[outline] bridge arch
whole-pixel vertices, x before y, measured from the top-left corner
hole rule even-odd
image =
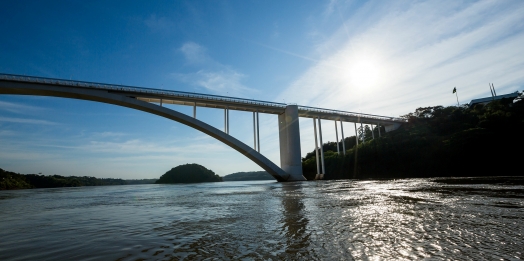
[[[11,81],[0,81],[0,94],[30,95],[37,96],[45,96],[69,98],[93,101],[116,105],[142,111],[163,117],[183,124],[198,130],[220,141],[244,155],[270,174],[278,181],[293,181],[292,176],[287,173],[267,158],[252,148],[235,138],[206,123],[184,114],[161,106],[143,101],[107,90],[98,90],[72,87],[58,86],[42,83],[34,83]]]

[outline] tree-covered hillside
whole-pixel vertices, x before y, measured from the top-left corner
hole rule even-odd
[[[0,169],[0,189],[16,189],[39,188],[71,187],[88,186],[117,185],[127,185],[126,181],[121,179],[103,178],[98,178],[85,176],[81,177],[77,176],[46,175],[30,174],[20,174]]]
[[[224,182],[225,181],[240,181],[261,180],[275,180],[275,178],[265,171],[253,171],[249,172],[239,172],[230,174],[223,177]]]
[[[447,107],[439,106],[419,108],[412,113],[402,116],[409,121],[396,130],[385,134],[382,128],[382,137],[378,139],[378,130],[374,129],[376,139],[371,139],[371,129],[366,129],[365,142],[355,147],[355,136],[346,138],[346,155],[337,155],[335,142],[324,144],[325,153],[326,179],[361,178],[392,178],[415,177],[462,176],[523,175],[519,170],[519,163],[522,159],[521,151],[524,144],[524,139],[520,136],[524,129],[524,102],[513,103],[512,99],[503,99],[484,105],[477,105],[471,108],[464,106],[457,107],[453,106]],[[303,158],[304,175],[309,179],[314,179],[316,172],[316,160],[314,150]]]
[[[159,180],[156,181],[156,184],[162,184],[185,183],[213,182],[218,182],[222,181],[222,178],[214,173],[214,172],[198,164],[184,164],[173,168],[161,176]]]

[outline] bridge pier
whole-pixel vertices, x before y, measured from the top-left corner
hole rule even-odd
[[[193,106],[193,118],[197,119],[196,118],[196,101]]]
[[[224,132],[227,134],[229,134],[229,109],[226,107],[224,110]]]
[[[257,134],[256,130],[257,132],[256,125],[256,115],[254,111],[253,114],[253,131],[254,137],[253,135],[254,140],[254,144],[253,149],[256,150],[257,150]]]
[[[317,173],[315,177],[315,179],[319,179],[320,178],[319,175],[321,175],[319,160],[319,155],[318,144],[317,135],[316,118],[313,118],[313,122],[315,142],[315,151],[316,159]]]
[[[337,150],[337,154],[340,154],[339,144],[338,133],[337,120],[334,121],[335,125],[335,129],[336,139]]]
[[[359,134],[358,136],[357,125],[355,121],[354,125],[355,129],[356,146],[358,146]]]
[[[257,128],[256,132],[257,138],[257,150],[260,154],[260,143],[259,126],[259,113],[257,110],[256,115],[256,122]]]
[[[321,119],[319,118],[317,118],[319,127],[319,132],[320,148],[321,160],[321,164],[322,172],[319,174],[317,179],[323,179],[325,174],[325,165],[324,158],[323,145],[322,134],[321,123]]]
[[[345,141],[343,127],[343,123],[344,122],[340,121],[341,133],[342,139],[342,143],[343,155],[345,155],[346,154]]]
[[[287,181],[294,181],[305,180],[302,170],[299,123],[298,112],[298,105],[287,105],[284,112],[278,116],[279,124],[279,134],[280,150],[281,168],[290,175]]]

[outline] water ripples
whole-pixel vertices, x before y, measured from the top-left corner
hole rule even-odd
[[[185,185],[149,185],[47,189],[0,192],[0,260],[45,260],[68,259],[91,260],[302,260],[376,260],[457,259],[465,260],[522,259],[524,225],[524,178],[508,180],[503,179],[493,184],[455,180],[414,179],[367,181],[331,181],[294,183],[256,182],[231,182]]]

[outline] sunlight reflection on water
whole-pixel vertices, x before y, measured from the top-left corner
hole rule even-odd
[[[329,260],[422,259],[426,258],[478,260],[483,259],[522,259],[524,225],[524,186],[503,184],[454,184],[438,183],[428,179],[407,179],[380,181],[335,181],[280,183],[264,181],[256,182],[233,182],[181,185],[147,185],[0,191],[0,260],[82,259],[87,260],[198,260],[202,259],[219,260],[233,259],[276,260],[286,259],[297,260],[312,259]]]

